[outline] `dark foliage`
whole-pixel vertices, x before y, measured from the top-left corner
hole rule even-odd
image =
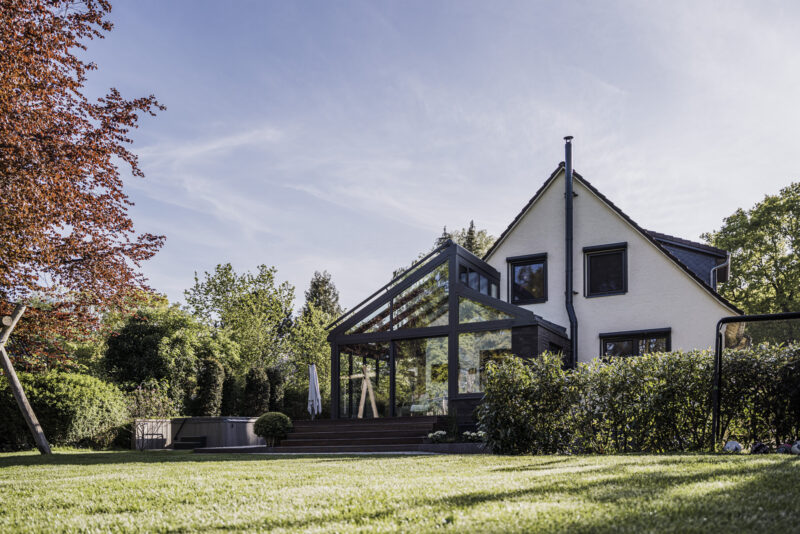
[[[269,411],[270,391],[270,385],[267,374],[264,369],[258,368],[252,368],[247,374],[245,382],[243,415],[251,417],[257,417]]]
[[[285,386],[286,382],[285,375],[281,368],[276,366],[274,366],[267,369],[267,375],[270,386],[270,411],[283,411]]]
[[[199,416],[208,416],[215,417],[220,415],[221,411],[222,393],[225,374],[222,365],[217,361],[213,359],[204,359],[201,364],[201,368],[198,376],[196,397],[194,403],[194,415]]]

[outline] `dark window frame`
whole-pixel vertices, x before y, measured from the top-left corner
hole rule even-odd
[[[666,352],[672,351],[671,336],[671,327],[662,328],[638,330],[615,332],[599,333],[600,352],[600,356],[604,358],[616,356],[605,355],[605,342],[624,341],[630,340],[634,342],[638,350],[640,340],[656,337],[666,337]],[[642,356],[638,353],[637,354],[625,355],[616,357],[629,357]]]
[[[508,275],[507,292],[508,302],[515,305],[522,305],[542,303],[547,302],[548,298],[548,282],[547,253],[538,253],[526,255],[510,257],[506,258]],[[514,266],[534,264],[535,263],[541,263],[543,271],[543,297],[526,299],[514,300],[513,294],[514,272]]]
[[[628,293],[628,246],[627,242],[585,247],[583,248],[584,258],[584,274],[583,278],[584,284],[584,298],[591,298],[620,295]],[[590,257],[622,252],[622,278],[623,286],[622,290],[599,292],[590,292]]]

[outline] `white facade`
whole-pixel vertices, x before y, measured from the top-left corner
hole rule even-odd
[[[714,327],[721,317],[738,314],[737,310],[723,301],[711,288],[697,280],[622,215],[596,194],[577,175],[574,181],[574,282],[574,306],[578,323],[578,361],[587,361],[601,354],[600,334],[671,328],[671,350],[701,349],[714,347]],[[565,303],[565,228],[564,174],[563,166],[535,200],[504,235],[485,260],[501,273],[501,299],[509,301],[509,271],[507,258],[547,253],[547,301],[523,306],[545,319],[568,328],[569,324]],[[627,242],[627,293],[587,298],[584,289],[584,247]]]

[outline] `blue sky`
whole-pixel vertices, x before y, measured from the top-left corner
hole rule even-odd
[[[644,227],[693,239],[720,226],[723,217],[800,178],[800,31],[800,2],[432,2],[428,1],[378,2],[225,2],[128,0],[115,2],[111,17],[116,27],[106,39],[91,43],[88,56],[99,65],[88,86],[92,95],[114,85],[130,97],[154,93],[169,109],[154,119],[145,119],[133,138],[147,179],[128,180],[137,229],[167,235],[166,246],[143,268],[153,287],[179,301],[194,275],[225,261],[244,271],[262,263],[277,266],[279,277],[296,285],[299,305],[314,269],[331,271],[345,307],[354,305],[429,246],[442,229],[464,227],[471,219],[497,236],[563,158],[563,135],[575,135],[575,168]]]

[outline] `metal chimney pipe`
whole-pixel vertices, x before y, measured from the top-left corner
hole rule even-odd
[[[573,188],[572,145],[573,136],[565,136],[565,143],[565,258],[566,262],[565,271],[566,278],[565,303],[569,319],[571,351],[569,362],[570,368],[576,368],[578,360],[578,323],[574,307],[573,274],[574,270],[573,245],[573,199],[574,195]]]

